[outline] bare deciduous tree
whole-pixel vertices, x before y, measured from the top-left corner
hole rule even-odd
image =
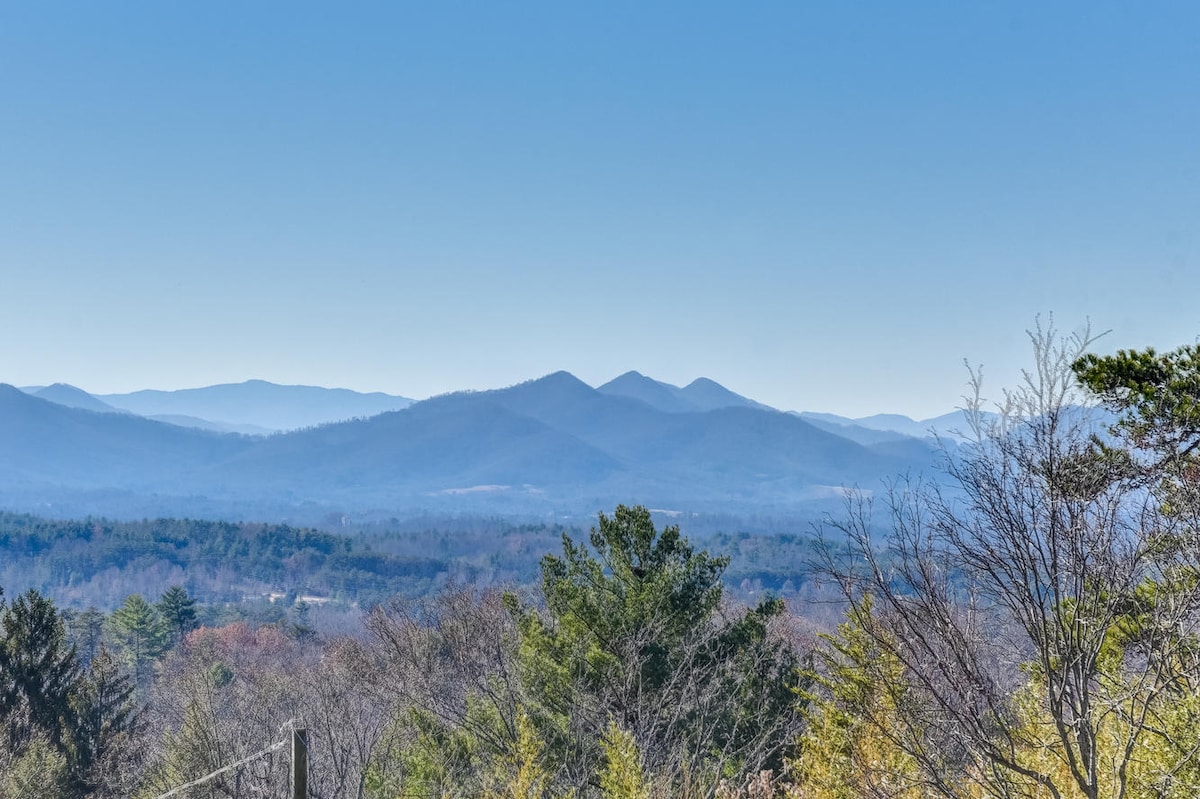
[[[1150,739],[1172,736],[1163,718],[1178,690],[1197,685],[1194,632],[1200,597],[1195,532],[1179,514],[1166,513],[1158,484],[1136,465],[1136,453],[1114,446],[1102,421],[1082,407],[1072,367],[1095,340],[1087,331],[1060,340],[1051,326],[1030,332],[1036,363],[1018,389],[1005,395],[995,422],[983,415],[978,379],[967,410],[976,434],[972,443],[946,451],[947,486],[900,482],[886,495],[887,531],[877,545],[871,500],[859,494],[850,503],[847,518],[832,524],[848,544],[848,553],[830,543],[825,564],[878,647],[902,663],[906,685],[891,738],[918,763],[927,791],[961,797],[972,781],[989,795],[1126,796],[1134,784],[1167,783],[1180,761],[1196,753],[1176,740],[1174,758],[1149,768],[1137,750]],[[1031,722],[1020,687],[1036,686],[1035,703],[1050,729]]]
[[[146,776],[149,795],[156,795],[243,759],[285,740],[292,725],[307,728],[310,752],[309,794],[316,799],[360,799],[365,796],[368,770],[373,753],[393,715],[378,691],[381,673],[378,662],[368,648],[354,639],[337,639],[325,644],[292,640],[273,627],[250,628],[240,623],[217,629],[202,628],[187,635],[181,647],[166,659],[146,714],[151,727],[152,764]],[[257,796],[285,798],[288,794],[288,751],[280,747],[197,788],[195,795],[212,797]]]

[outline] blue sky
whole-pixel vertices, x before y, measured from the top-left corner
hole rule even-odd
[[[1101,347],[1177,346],[1200,335],[1200,7],[1187,3],[428,3],[13,3],[0,5],[0,265],[3,282],[0,381],[24,385],[66,381],[98,393],[264,379],[426,396],[453,389],[498,387],[563,368],[596,385],[630,368],[681,385],[702,374],[775,407],[861,415],[888,410],[926,417],[953,408],[964,388],[963,358],[983,364],[993,390],[1012,382],[1027,359],[1024,330],[1050,311],[1060,326],[1111,329]]]

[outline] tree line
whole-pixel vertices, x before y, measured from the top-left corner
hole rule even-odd
[[[235,603],[245,607],[252,598],[279,594],[320,596],[343,608],[371,607],[398,595],[414,597],[433,593],[452,581],[480,585],[534,585],[538,579],[538,557],[556,545],[563,530],[577,538],[587,530],[544,523],[520,524],[494,519],[423,519],[416,528],[396,520],[350,527],[336,526],[332,532],[287,525],[186,519],[116,520],[97,518],[62,520],[0,511],[0,583],[17,594],[31,587],[71,608],[95,607],[111,611],[132,592],[154,597],[177,583],[206,605]],[[739,594],[768,591],[789,595],[803,590],[801,567],[812,555],[813,536],[775,533],[715,532],[706,537],[709,545],[732,556],[724,579]],[[736,529],[737,519],[719,519],[719,529]]]
[[[270,592],[311,593],[350,603],[373,604],[398,593],[413,595],[431,591],[453,574],[471,578],[472,569],[439,557],[391,554],[376,550],[366,540],[280,524],[237,523],[186,519],[118,521],[104,519],[56,520],[22,514],[0,513],[0,576],[7,585],[17,584],[64,598],[73,606],[114,607],[130,591],[154,595],[175,584],[186,584],[191,592],[207,602],[237,602]]]

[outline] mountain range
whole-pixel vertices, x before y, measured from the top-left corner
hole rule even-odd
[[[620,502],[688,512],[818,514],[840,501],[846,487],[875,488],[894,475],[929,470],[941,451],[931,440],[881,428],[886,422],[779,412],[703,378],[681,388],[630,371],[595,389],[564,371],[503,389],[449,394],[417,402],[389,395],[271,384],[260,381],[173,392],[150,391],[94,396],[65,384],[21,390],[0,384],[0,507],[64,514],[99,513],[120,516],[161,514],[240,518],[311,520],[332,513],[377,517],[427,510],[498,513],[515,515],[590,514]],[[235,435],[219,429],[239,425],[264,430],[294,429],[269,435]]]

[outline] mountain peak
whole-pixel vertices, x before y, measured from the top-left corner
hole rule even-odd
[[[763,410],[771,410],[769,407],[730,390],[710,378],[702,377],[696,379],[680,390],[680,395],[701,410],[712,410],[728,407],[748,407]]]
[[[710,378],[704,377],[697,378],[683,388],[648,377],[636,371],[629,371],[598,387],[597,391],[605,394],[632,397],[660,410],[673,413],[686,412],[701,412],[730,407],[746,407],[764,410],[774,410],[769,407],[731,391]]]
[[[582,383],[584,382],[568,371],[564,370],[557,370],[533,381],[544,380],[569,381],[575,383]]]
[[[652,379],[636,371],[631,370],[598,387],[597,392],[613,396],[622,396],[638,400],[659,410],[671,413],[693,412],[699,409],[680,394],[681,390],[676,386]]]
[[[564,370],[560,370],[548,374],[541,377],[520,383],[502,391],[524,390],[552,390],[560,392],[585,393],[592,393],[594,389],[571,373]]]
[[[58,382],[34,392],[33,396],[64,406],[105,413],[119,413],[117,409],[83,390],[70,384]]]

